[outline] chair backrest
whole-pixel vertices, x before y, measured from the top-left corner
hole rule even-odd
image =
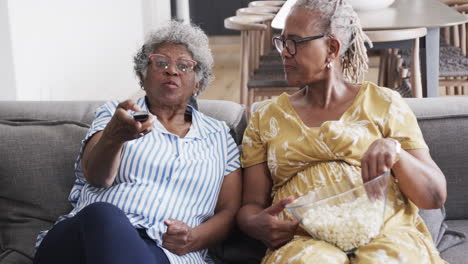
[[[373,30],[365,31],[366,34],[372,42],[389,42],[407,40],[413,40],[412,56],[412,62],[410,80],[412,88],[412,93],[413,97],[420,98],[422,97],[422,86],[420,65],[419,48],[419,39],[427,34],[427,28],[414,28],[412,29],[406,29],[384,30]],[[385,63],[387,68],[386,72],[395,71],[396,67],[401,69],[402,63],[401,57],[397,62],[380,62]],[[406,72],[403,70],[399,70],[400,74]],[[401,78],[406,77],[400,75]]]
[[[268,6],[276,6],[280,7],[287,1],[253,1],[248,4],[249,7]]]
[[[261,32],[264,32],[269,28],[265,23],[269,18],[265,16],[247,15],[249,16],[235,16],[224,19],[224,25],[226,29],[237,30],[241,32],[241,48],[240,71],[240,100],[241,104],[246,104],[248,99],[248,91],[247,84],[249,75],[250,75],[259,59],[260,53],[259,49],[261,48],[260,41],[258,40]]]
[[[263,23],[267,25],[267,29],[259,36],[255,39],[259,39],[261,47],[260,50],[260,55],[264,55],[272,50],[271,40],[273,35],[273,31],[271,25],[271,23],[275,16],[278,11],[279,11],[280,7],[265,5],[267,6],[259,6],[253,7],[241,8],[236,11],[236,15],[239,16],[250,15],[263,16],[267,19]],[[255,61],[255,66],[251,69],[257,69],[259,61]],[[254,56],[257,58],[259,56]]]
[[[442,28],[441,33],[441,38],[443,41],[443,43],[459,48],[460,48],[464,56],[468,55],[467,54],[467,43],[466,22],[464,24],[446,27]],[[468,0],[440,0],[444,3],[455,9],[459,12],[464,14],[468,14]]]
[[[270,6],[258,6],[256,7],[251,7],[241,8],[236,11],[236,15],[272,15],[271,19],[273,19],[275,14],[277,14],[280,9],[280,7]]]
[[[458,47],[462,50],[463,55],[467,55],[468,48],[467,45],[468,40],[467,39],[468,36],[467,31],[467,27],[466,23],[456,26],[455,32],[459,33],[459,37],[458,38],[460,42]],[[457,10],[457,11],[463,14],[468,14],[468,0],[466,0],[466,4],[453,7]]]
[[[439,95],[444,96],[468,96],[468,77],[466,73],[467,71],[467,55],[468,49],[467,45],[468,41],[467,27],[466,23],[457,25],[444,27],[441,31],[442,48],[441,51],[441,67],[439,83]],[[464,15],[468,14],[468,0],[440,0]]]

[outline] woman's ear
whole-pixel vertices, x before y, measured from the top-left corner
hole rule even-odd
[[[199,81],[197,82],[196,82],[194,87],[192,95],[194,96],[197,95],[197,94],[200,89],[200,81]]]
[[[338,57],[340,53],[341,45],[340,41],[337,39],[333,37],[329,37],[331,38],[328,38],[328,55],[333,59]]]

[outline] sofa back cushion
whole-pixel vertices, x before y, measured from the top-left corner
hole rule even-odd
[[[70,211],[71,207],[67,200],[68,195],[74,181],[74,163],[80,146],[80,142],[85,135],[88,128],[86,124],[72,121],[16,121],[16,122],[0,120],[0,134],[2,138],[0,146],[0,244],[4,248],[10,249],[20,254],[32,257],[34,252],[35,239],[39,230],[49,229],[59,216]]]

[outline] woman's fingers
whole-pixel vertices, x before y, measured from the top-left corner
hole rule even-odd
[[[131,99],[128,99],[120,103],[117,107],[117,108],[121,108],[128,111],[128,110],[139,111],[142,109]]]
[[[377,167],[376,174],[372,177],[374,178],[388,171],[388,169],[385,157],[386,157],[387,153],[379,153],[377,159],[376,165],[377,163]]]
[[[167,226],[167,230],[162,237],[163,241],[162,246],[172,252],[178,255],[182,255],[190,251],[189,248],[191,234],[191,230],[189,226],[183,222],[178,220],[170,219],[163,222]]]

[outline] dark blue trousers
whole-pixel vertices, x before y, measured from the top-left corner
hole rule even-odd
[[[123,212],[112,204],[99,202],[91,204],[83,209],[74,217],[63,221],[55,225],[48,233],[42,242],[36,253],[33,264],[128,264],[132,263],[145,264],[170,264],[169,260],[161,248],[158,247],[154,241],[149,238],[143,230],[138,230],[133,227]]]

